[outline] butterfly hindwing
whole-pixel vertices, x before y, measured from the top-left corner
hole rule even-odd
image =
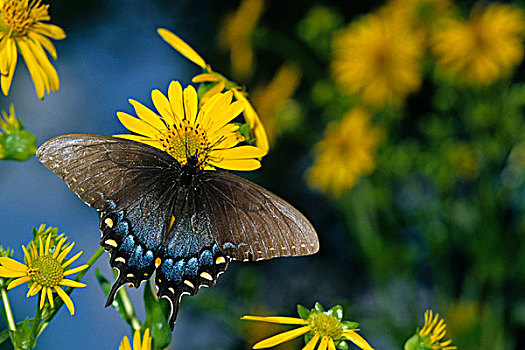
[[[156,284],[158,288],[157,296],[169,299],[172,308],[169,323],[172,328],[177,315],[180,299],[183,294],[195,295],[201,286],[211,287],[216,284],[218,276],[229,267],[230,258],[220,251],[211,233],[209,218],[203,205],[201,193],[199,188],[193,188],[189,190],[179,189],[178,198],[183,199],[181,208],[176,207],[174,213],[175,221],[167,237],[166,243],[161,255],[161,263],[156,272]]]
[[[213,171],[203,173],[201,177],[205,206],[210,219],[211,231],[220,249],[227,255],[236,260],[242,261],[268,259],[275,257],[308,255],[317,252],[319,248],[319,244],[316,232],[308,220],[297,210],[281,198],[261,187],[247,180],[229,173]]]
[[[155,259],[160,253],[163,236],[167,229],[174,201],[175,190],[180,172],[180,165],[169,155],[150,146],[122,139],[98,135],[75,134],[61,136],[50,140],[43,144],[37,152],[41,162],[63,179],[70,188],[83,200],[100,213],[101,245],[110,252],[110,264],[119,270],[119,276],[110,293],[107,304],[111,304],[116,292],[123,284],[130,283],[137,287],[153,273],[155,266]]]

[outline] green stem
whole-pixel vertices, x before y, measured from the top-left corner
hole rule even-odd
[[[4,285],[5,281],[2,281],[2,285],[0,289],[1,296],[4,307],[7,325],[9,330],[13,332],[16,331],[16,326],[14,318],[11,307],[9,301],[7,291]]]
[[[38,335],[40,335],[54,317],[58,312],[64,303],[60,297],[58,297],[54,300],[55,306],[51,312],[47,315],[39,328]],[[104,248],[100,247],[91,257],[87,262],[88,268],[82,271],[77,274],[74,280],[79,282],[104,252]],[[75,288],[69,287],[65,291],[69,296]]]
[[[47,296],[43,293],[39,293],[39,299],[37,303],[37,307],[35,316],[32,323],[30,339],[29,338],[30,348],[32,349],[36,347],[36,341],[39,334],[38,330],[39,328],[40,322],[42,318],[42,309],[40,308],[41,300]]]
[[[122,305],[122,308],[124,313],[129,319],[131,326],[133,330],[139,330],[141,329],[141,325],[134,311],[133,305],[125,288],[121,288],[118,292]]]

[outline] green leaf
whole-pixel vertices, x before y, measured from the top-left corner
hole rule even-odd
[[[31,329],[31,324],[33,321],[26,317],[24,321],[18,326],[16,332],[11,332],[11,340],[15,349],[20,350],[26,350],[32,349],[31,343],[36,344],[36,339],[33,343],[30,339],[32,334]]]
[[[131,319],[127,313],[126,313],[120,292],[117,293],[114,301],[112,305],[119,313],[121,315],[125,322],[131,325]],[[103,276],[98,268],[97,268],[95,272],[96,277],[106,297],[107,298],[112,287],[112,283]]]
[[[321,304],[318,302],[316,302],[314,306],[314,309],[311,311],[315,311],[314,310],[318,313],[321,313],[325,311]]]
[[[299,315],[301,319],[307,320],[310,314],[310,310],[309,310],[305,307],[299,304],[297,305],[297,309],[298,315]]]
[[[250,125],[247,123],[245,123],[241,125],[240,126],[239,130],[238,130],[245,139],[245,142],[249,144],[254,144],[255,140],[255,139],[251,137],[250,130]]]
[[[6,134],[0,134],[0,144],[2,147],[2,151],[1,158],[8,160],[14,160],[23,161],[28,159],[34,155],[37,149],[36,144],[36,140],[35,136],[25,129],[12,133]]]
[[[345,328],[346,329],[354,329],[358,328],[359,324],[358,322],[348,321],[343,321],[341,322]]]
[[[343,310],[342,306],[338,305],[337,305],[328,310],[327,314],[336,318],[340,321],[342,320],[343,314]]]
[[[146,314],[146,319],[143,325],[143,329],[150,328],[151,335],[153,339],[153,349],[163,349],[169,346],[171,342],[171,336],[172,334],[168,323],[169,311],[169,302],[163,299],[157,300],[152,291],[152,288],[149,280],[147,280],[145,286],[143,295]]]

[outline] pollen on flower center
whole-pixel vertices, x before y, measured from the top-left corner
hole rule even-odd
[[[311,313],[308,319],[308,323],[315,333],[319,334],[321,337],[325,336],[329,337],[333,339],[338,339],[342,337],[344,329],[342,323],[334,317],[323,313]]]
[[[198,125],[192,125],[186,122],[184,126],[178,127],[170,127],[163,133],[159,136],[163,149],[172,156],[182,165],[186,164],[188,157],[193,156],[197,157],[199,164],[204,165],[209,151],[209,143],[205,132]]]
[[[48,14],[48,9],[49,5],[42,5],[40,0],[36,1],[34,0],[29,4],[29,0],[8,0],[3,2],[0,11],[3,22],[10,34],[25,36],[29,28],[37,22],[50,20],[50,16]]]
[[[64,278],[64,270],[59,262],[54,258],[50,255],[45,255],[39,257],[32,262],[29,269],[28,274],[36,284],[47,287],[53,287],[58,286],[60,281]]]

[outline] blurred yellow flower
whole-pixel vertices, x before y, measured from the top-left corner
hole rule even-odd
[[[50,20],[48,13],[48,5],[42,5],[40,0],[0,0],[0,70],[1,76],[0,80],[2,91],[5,95],[8,95],[17,62],[18,50],[24,59],[34,83],[38,98],[43,98],[45,93],[59,90],[59,79],[56,71],[49,60],[46,51],[53,59],[57,58],[56,48],[47,37],[57,40],[66,38],[64,31],[58,26],[41,22]]]
[[[439,313],[434,316],[432,310],[427,310],[425,313],[425,322],[423,327],[405,343],[404,350],[422,350],[426,349],[441,350],[453,350],[457,349],[457,346],[451,346],[452,340],[440,341],[446,336],[446,324],[443,319],[439,319]]]
[[[346,92],[359,95],[364,103],[370,106],[379,107],[389,104],[399,104],[409,94],[417,90],[421,83],[422,36],[410,30],[403,22],[391,16],[372,14],[352,24],[339,34],[334,40],[334,59],[332,63],[332,70],[334,79]]]
[[[236,100],[241,101],[245,104],[245,108],[243,114],[247,123],[250,125],[250,129],[255,138],[255,142],[258,147],[266,152],[269,150],[269,145],[265,130],[260,120],[259,116],[247,98],[245,92],[241,89],[239,85],[229,80],[222,75],[213,71],[200,55],[181,39],[176,35],[165,29],[159,28],[157,31],[162,38],[177,51],[203,69],[204,73],[194,77],[192,81],[195,83],[211,83],[215,85],[201,98],[201,103],[204,103],[215,94],[221,92],[225,89],[232,91]]]
[[[76,255],[65,261],[64,260],[67,254],[72,250],[74,243],[66,244],[67,238],[62,237],[58,242],[55,248],[51,247],[51,242],[52,234],[48,234],[45,245],[40,237],[38,240],[39,248],[37,249],[34,240],[29,244],[29,252],[24,245],[22,247],[25,257],[25,265],[13,259],[6,257],[0,257],[0,277],[15,278],[7,287],[8,290],[25,283],[32,283],[26,297],[29,297],[41,292],[39,308],[42,309],[47,296],[50,306],[54,308],[53,291],[55,291],[65,304],[72,315],[74,314],[74,306],[72,301],[69,296],[60,286],[73,287],[85,287],[86,285],[82,283],[64,278],[88,268],[88,265],[83,265],[69,270],[71,264],[81,256],[82,252],[77,253]]]
[[[308,172],[308,182],[310,186],[320,189],[329,195],[337,197],[354,186],[361,176],[371,173],[375,167],[374,153],[383,137],[383,133],[380,128],[371,126],[370,115],[363,110],[357,108],[346,114],[342,121],[333,123],[328,126],[323,140],[316,145],[314,150],[317,156],[316,160]]]
[[[150,336],[150,329],[146,327],[143,337],[142,342],[140,336],[140,330],[136,330],[134,333],[133,342],[133,349],[127,337],[125,335],[119,347],[119,350],[151,350],[152,346],[152,339]]]
[[[433,51],[438,59],[438,68],[465,83],[484,86],[490,84],[498,79],[509,75],[514,67],[520,63],[523,57],[523,41],[525,26],[525,20],[522,10],[512,6],[504,4],[490,3],[485,8],[481,5],[473,7],[469,20],[450,20],[443,24],[443,28],[436,32],[433,39]]]
[[[240,79],[245,79],[251,76],[253,70],[254,56],[251,41],[251,35],[264,9],[264,0],[243,0],[236,12],[227,16],[224,22],[223,27],[219,35],[220,44],[226,49],[230,50],[231,54],[230,53],[233,74]]]
[[[119,121],[135,135],[116,135],[116,136],[147,144],[166,152],[176,159],[180,164],[185,165],[191,157],[197,162],[196,166],[201,169],[212,169],[216,167],[232,170],[253,170],[261,167],[258,158],[263,156],[267,153],[259,148],[247,145],[236,147],[238,143],[244,141],[243,136],[238,133],[239,126],[230,122],[242,112],[245,106],[244,102],[240,101],[231,102],[234,94],[230,91],[216,94],[199,108],[197,92],[193,86],[189,86],[183,90],[179,82],[173,81],[169,87],[167,97],[158,90],[153,90],[151,96],[154,105],[160,115],[149,109],[137,101],[129,100],[135,109],[138,118],[122,112],[117,113]]]
[[[257,109],[261,118],[264,123],[268,138],[268,143],[273,144],[278,132],[283,130],[279,126],[279,113],[285,102],[291,98],[299,84],[301,76],[300,70],[295,66],[291,64],[284,64],[278,71],[269,83],[264,86],[260,86],[255,88],[252,95],[252,100],[254,105]]]

